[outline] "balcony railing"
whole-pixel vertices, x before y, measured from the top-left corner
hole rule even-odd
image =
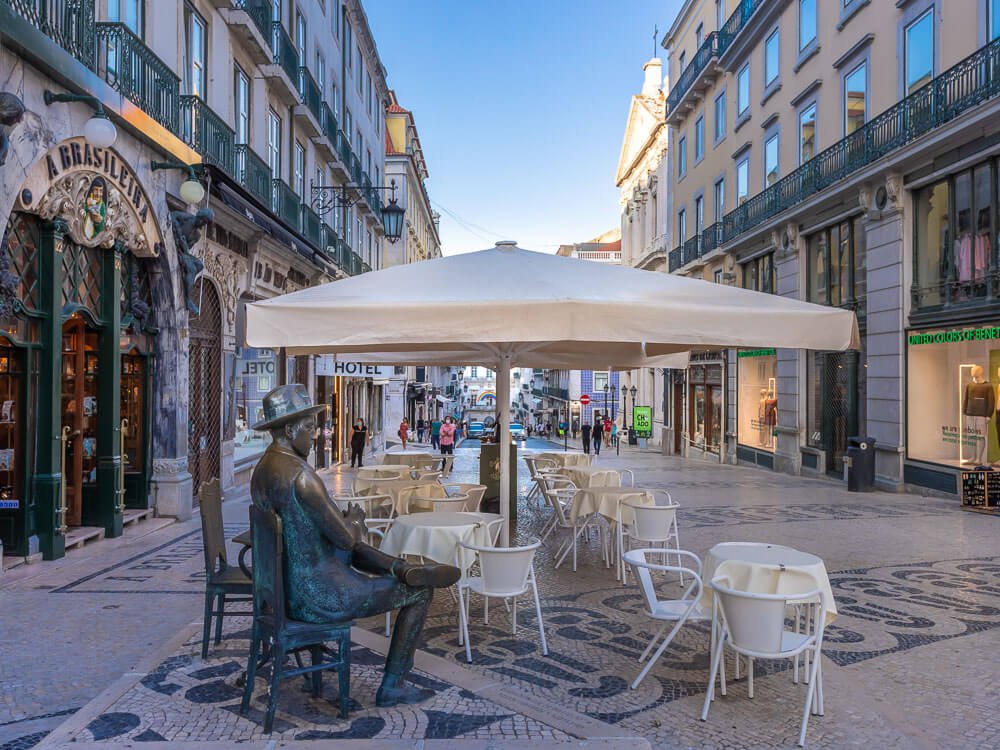
[[[98,45],[97,72],[107,83],[170,131],[177,132],[179,128],[179,110],[180,80],[167,65],[148,48],[125,24],[100,22],[95,25]]]
[[[677,270],[682,266],[682,258],[683,248],[680,246],[668,252],[668,271],[672,273]]]
[[[180,99],[180,136],[189,146],[202,155],[203,160],[218,166],[232,176],[235,172],[235,132],[212,110],[198,96],[182,95]]]
[[[569,392],[567,388],[561,388],[550,386],[544,386],[540,388],[537,387],[533,389],[533,395],[537,397],[547,397],[554,398],[565,401],[569,401]]]
[[[297,51],[294,44],[279,20],[272,22],[271,44],[274,55],[273,62],[282,68],[291,82],[297,83],[300,64]]]
[[[667,113],[672,112],[674,108],[681,100],[695,81],[703,72],[713,58],[717,57],[719,53],[718,34],[712,31],[706,38],[688,65],[681,73],[677,81],[672,87],[667,100]]]
[[[270,0],[232,0],[233,7],[240,10],[245,10],[250,17],[261,34],[266,39],[270,39],[271,35],[271,25],[273,17],[272,5]]]
[[[95,0],[0,0],[9,6],[19,15],[54,41],[89,69],[93,70],[95,66],[95,40],[94,35],[95,13]]]
[[[300,221],[301,231],[304,237],[316,247],[321,247],[322,241],[322,223],[318,214],[305,204],[300,204]]]
[[[336,246],[338,239],[337,233],[325,222],[322,222],[321,229],[320,248],[324,255],[336,263]]]
[[[322,93],[314,78],[307,67],[300,66],[298,70],[298,89],[302,101],[313,115],[319,124],[322,120]]]
[[[299,230],[299,211],[300,204],[299,197],[291,187],[281,179],[272,179],[272,212],[288,225],[297,231]]]
[[[577,252],[577,258],[585,260],[613,263],[621,261],[621,251],[609,250],[582,250]]]
[[[685,241],[682,247],[682,264],[685,265],[702,256],[701,247],[701,234],[696,234]]]
[[[267,206],[271,204],[272,176],[271,171],[267,163],[256,154],[248,144],[240,144],[235,146],[236,179],[248,192],[260,201],[263,205]]]
[[[741,0],[736,9],[727,20],[719,32],[719,51],[720,55],[727,49],[736,37],[745,27],[754,13],[768,0]]]
[[[321,110],[322,117],[320,119],[324,134],[329,141],[334,151],[337,152],[339,148],[340,132],[339,125],[333,112],[328,103],[323,102]]]
[[[955,118],[977,105],[1000,94],[1000,38],[978,50],[927,84],[871,120],[862,127],[818,154],[793,172],[725,215],[720,242],[728,242],[797,204],[809,196],[856,172],[889,153]]]

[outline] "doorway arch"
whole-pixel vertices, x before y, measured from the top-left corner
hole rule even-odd
[[[213,284],[201,277],[192,288],[191,297],[200,306],[200,313],[189,318],[189,330],[188,468],[192,478],[193,495],[196,501],[202,483],[220,477],[222,422],[221,408],[222,378],[222,314],[220,298]]]

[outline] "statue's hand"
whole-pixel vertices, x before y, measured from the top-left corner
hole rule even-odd
[[[352,502],[346,511],[343,512],[345,522],[351,530],[356,541],[361,539],[365,531],[365,513],[361,506]]]
[[[420,587],[445,588],[455,584],[461,576],[459,568],[450,565],[434,564],[417,565],[405,564],[398,570],[398,579],[409,586]]]

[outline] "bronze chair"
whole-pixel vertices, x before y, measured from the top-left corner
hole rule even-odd
[[[300,675],[311,675],[312,695],[320,696],[322,688],[322,671],[332,669],[338,671],[340,715],[344,719],[348,718],[351,648],[351,621],[332,623],[309,623],[292,620],[287,617],[285,606],[282,525],[276,513],[250,506],[251,532],[254,552],[253,575],[254,614],[246,678],[240,712],[245,714],[249,708],[257,670],[271,660],[271,673],[263,732],[271,734],[281,680]],[[286,670],[285,661],[289,654],[296,656],[297,668]],[[311,664],[304,667],[299,654],[306,649],[311,653]],[[324,645],[335,641],[338,645],[336,655]],[[265,646],[263,657],[259,659],[262,642]]]
[[[223,618],[237,616],[248,617],[251,613],[245,610],[226,612],[226,603],[252,602],[252,581],[239,567],[229,567],[222,516],[222,496],[218,478],[201,484],[199,494],[206,573],[206,581],[202,651],[202,659],[207,658],[213,617],[216,621],[215,644],[221,644]]]

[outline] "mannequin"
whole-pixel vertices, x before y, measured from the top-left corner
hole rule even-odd
[[[984,368],[979,365],[974,365],[971,369],[972,380],[966,385],[962,405],[962,412],[968,418],[966,425],[970,422],[978,428],[978,434],[975,438],[974,457],[967,460],[981,464],[985,456],[986,437],[989,417],[994,416],[996,405],[996,394],[992,385],[984,380]]]
[[[765,420],[764,418],[766,433],[766,444],[769,448],[772,445],[774,428],[777,424],[777,399],[773,390],[766,391],[765,410]]]
[[[766,416],[766,411],[767,393],[766,389],[761,389],[757,420],[758,438],[758,445],[766,447],[767,441],[766,437],[767,431],[765,424]]]

